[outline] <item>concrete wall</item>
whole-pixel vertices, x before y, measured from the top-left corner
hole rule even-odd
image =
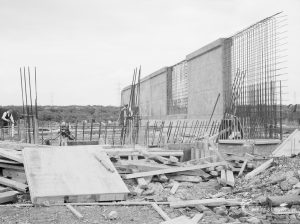
[[[140,108],[141,114],[144,119],[201,119],[199,120],[209,119],[219,92],[221,95],[215,111],[213,119],[218,119],[222,118],[224,110],[224,84],[228,82],[227,73],[225,72],[224,59],[224,43],[227,39],[219,39],[186,56],[188,71],[188,114],[167,115],[167,75],[172,69],[165,67],[147,76],[141,80],[141,99]],[[130,90],[130,85],[122,90],[122,104],[129,102]]]
[[[216,100],[219,92],[221,95],[214,114],[214,118],[221,118],[223,114],[223,46],[223,39],[218,39],[210,44],[188,55],[187,55],[186,59],[188,63],[189,84],[188,89],[188,119],[209,119],[213,109]]]

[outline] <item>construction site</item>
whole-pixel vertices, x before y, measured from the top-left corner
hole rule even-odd
[[[39,113],[39,69],[30,67],[19,67],[18,74],[22,105],[19,112],[8,110],[3,116],[7,122],[0,128],[0,223],[21,223],[25,224],[46,223],[124,223],[141,224],[145,223],[179,224],[240,223],[269,224],[300,223],[300,138],[299,125],[286,124],[285,104],[287,87],[286,44],[288,34],[286,30],[287,16],[284,12],[279,12],[248,26],[229,37],[217,39],[184,56],[182,61],[170,66],[159,65],[160,69],[148,75],[143,75],[143,65],[133,68],[132,78],[120,93],[121,103],[119,118],[108,122],[99,119],[53,122],[43,121]]]

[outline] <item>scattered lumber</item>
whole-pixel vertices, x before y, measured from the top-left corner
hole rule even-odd
[[[199,176],[205,178],[209,178],[211,175],[207,173],[202,170],[193,170],[189,171],[177,172],[176,175],[180,175],[195,176]]]
[[[131,169],[137,170],[141,172],[143,172],[155,170],[165,169],[170,168],[169,166],[161,164],[145,162],[145,160],[135,160],[127,161],[121,160],[117,166],[126,168]]]
[[[162,174],[171,173],[182,172],[180,171],[196,170],[206,168],[213,166],[226,165],[226,162],[216,162],[218,163],[214,163],[198,165],[184,167],[166,168],[168,169],[156,170],[152,171],[144,172],[137,173],[124,175],[125,179],[129,179],[141,177],[157,175]]]
[[[227,179],[226,184],[233,187],[234,187],[235,182],[233,174],[234,173],[230,170],[226,170],[226,181]]]
[[[180,185],[179,183],[175,181],[170,191],[171,194],[175,194]]]
[[[196,223],[192,221],[192,220],[185,216],[179,216],[181,217],[174,218],[174,219],[162,222],[159,224],[194,224]]]
[[[220,183],[221,184],[225,186],[226,186],[227,182],[226,170],[221,170],[221,174]]]
[[[223,206],[221,205],[230,206],[237,206],[241,205],[242,202],[234,199],[216,198],[212,199],[193,200],[179,201],[174,202],[170,202],[170,207],[173,208],[190,207],[194,207],[197,205],[212,206],[210,207],[219,206]]]
[[[7,158],[11,160],[18,161],[16,162],[23,163],[23,159],[21,155],[20,155],[14,150],[8,150],[0,148],[0,156]]]
[[[202,178],[197,176],[190,176],[181,175],[177,176],[173,176],[172,179],[179,182],[187,182],[198,183],[202,181]]]
[[[15,202],[17,199],[17,194],[20,192],[14,191],[6,191],[8,192],[4,192],[0,193],[0,204],[6,203],[9,202]]]
[[[243,164],[239,172],[238,177],[242,176],[244,170],[247,164],[248,160],[247,158],[246,160],[244,160]]]
[[[83,215],[76,210],[71,204],[67,204],[66,206],[78,219],[82,219],[83,217]]]
[[[262,164],[258,167],[249,173],[245,175],[245,179],[248,180],[246,179],[250,179],[258,174],[262,172],[271,166],[273,162],[273,158],[269,160]]]
[[[3,187],[0,186],[0,193],[4,192],[9,191],[9,188]]]
[[[14,165],[3,163],[0,162],[0,167],[2,168],[6,168],[11,169],[24,171],[25,170],[23,166]]]
[[[19,164],[19,162],[7,159],[3,157],[0,157],[0,163],[9,164]]]
[[[151,205],[160,215],[163,219],[167,221],[170,220],[171,220],[167,214],[159,207],[156,203],[152,202]]]
[[[290,194],[286,194],[288,195],[280,196],[271,196],[267,197],[267,198],[266,202],[271,206],[279,206],[284,203],[288,205],[299,205],[300,203],[300,195]]]
[[[25,193],[28,191],[28,185],[12,180],[2,177],[0,177],[0,184],[5,186],[10,187],[19,191]]]
[[[4,177],[8,177],[12,179],[13,180],[23,183],[26,183],[27,181],[26,176],[24,171],[18,170],[10,169],[4,168],[6,169],[2,169],[2,173]]]

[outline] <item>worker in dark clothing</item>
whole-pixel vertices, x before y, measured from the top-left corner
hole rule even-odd
[[[3,114],[0,121],[0,126],[2,131],[2,135],[4,139],[4,132],[7,133],[8,133],[8,130],[11,126],[12,130],[12,134],[13,136],[14,120],[12,113],[12,110],[11,109],[7,111],[3,113]]]
[[[126,126],[127,120],[129,115],[129,111],[128,104],[125,104],[123,108],[121,110],[118,121],[119,121],[120,126],[124,126],[122,127]]]
[[[129,111],[128,104],[125,104],[121,110],[120,113],[118,121],[119,121],[119,125],[121,126],[121,144],[123,144],[125,139],[126,129],[126,128],[128,121],[129,115],[130,117]]]
[[[60,144],[61,146],[65,146],[67,145],[67,141],[70,140],[74,140],[74,138],[71,133],[69,129],[69,125],[68,125],[64,122],[62,122],[60,128],[60,133],[59,131],[60,139]]]

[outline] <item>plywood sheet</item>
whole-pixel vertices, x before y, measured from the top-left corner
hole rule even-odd
[[[129,192],[125,184],[116,170],[113,173],[107,170],[95,157],[96,154],[112,166],[115,169],[105,152],[99,152],[90,150],[78,149],[76,150],[64,149],[64,146],[59,148],[43,148],[39,149],[31,148],[27,148],[23,150],[23,155],[25,170],[30,192],[32,203],[39,204],[47,201],[50,203],[60,203],[64,201],[71,202],[111,201],[114,200],[124,200]]]

